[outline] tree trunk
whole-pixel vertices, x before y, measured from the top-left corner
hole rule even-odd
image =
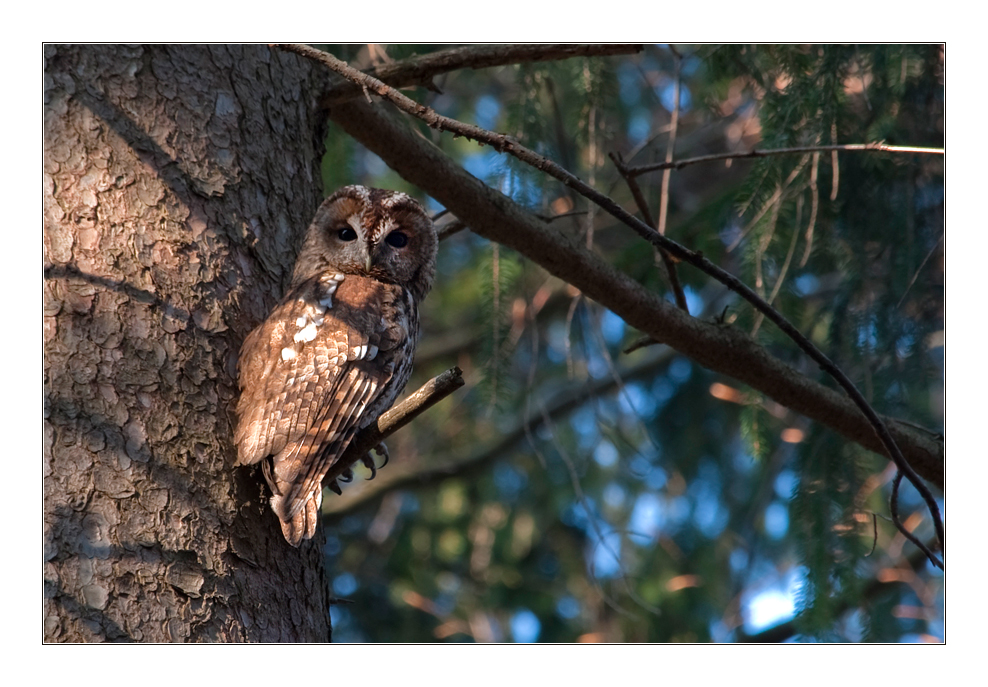
[[[259,475],[247,468],[233,468],[237,354],[242,340],[276,302],[289,276],[300,235],[320,202],[319,161],[322,143],[315,105],[322,81],[301,58],[258,46],[47,46],[45,55],[44,294],[45,406],[45,641],[326,641],[330,639],[329,599],[319,538],[295,550],[284,541],[276,519],[262,500]]]

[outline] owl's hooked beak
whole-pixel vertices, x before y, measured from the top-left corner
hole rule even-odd
[[[366,268],[367,272],[370,272],[372,267],[372,253],[368,250],[366,257]]]

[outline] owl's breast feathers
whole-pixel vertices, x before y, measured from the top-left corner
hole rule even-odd
[[[290,291],[260,326],[251,332],[242,346],[239,364],[241,395],[238,410],[239,421],[235,436],[240,464],[250,464],[272,457],[264,472],[273,492],[272,506],[284,522],[295,517],[309,498],[321,499],[321,480],[342,454],[355,433],[389,408],[407,381],[418,332],[418,316],[414,298],[401,286],[366,277],[330,271],[306,280]]]

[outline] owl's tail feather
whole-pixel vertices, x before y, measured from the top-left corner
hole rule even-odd
[[[283,508],[282,503],[283,497],[277,494],[272,496],[271,503],[272,510],[279,515],[281,527],[285,538],[293,547],[298,547],[302,539],[310,539],[314,536],[320,512],[322,496],[322,488],[318,488],[310,494],[303,507],[292,516],[286,519],[282,518]]]

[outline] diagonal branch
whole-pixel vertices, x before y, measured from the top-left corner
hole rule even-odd
[[[884,451],[920,493],[932,516],[941,548],[945,549],[942,519],[935,499],[898,446],[889,429],[846,375],[776,310],[736,277],[695,252],[659,234],[629,213],[612,199],[589,186],[573,174],[507,136],[498,134],[442,116],[328,54],[321,54],[320,61],[361,86],[383,97],[400,109],[426,122],[430,127],[460,135],[490,145],[500,152],[506,152],[556,178],[597,204],[655,246],[667,250],[682,261],[688,262],[735,291],[773,322],[842,387],[872,429]],[[340,110],[363,111],[363,118],[380,117],[374,105],[355,100],[339,108],[334,108],[330,115],[351,134],[380,156],[401,175],[421,187],[440,201],[453,195],[437,186],[436,181],[449,182],[445,177],[426,179],[406,171],[413,162],[398,155],[397,142],[385,136],[370,143],[355,132],[362,128],[366,131],[371,122],[360,124],[340,115]],[[543,265],[552,271],[550,264],[561,272],[572,273],[572,266],[560,265],[559,235],[551,242],[556,244],[557,256],[555,260],[543,255]],[[479,217],[475,222],[468,219],[472,212],[447,204],[449,208],[481,233],[480,226],[490,224]],[[587,281],[584,274],[579,280],[563,277],[575,285]],[[654,329],[654,323],[648,322],[642,330]],[[509,201],[501,195],[500,206]],[[694,351],[687,349],[689,356],[696,358]],[[606,300],[594,298],[606,306]],[[600,293],[597,286],[591,290]]]
[[[881,444],[865,419],[844,396],[798,373],[739,331],[691,318],[594,254],[579,246],[504,196],[473,177],[432,144],[426,141],[382,108],[357,100],[331,110],[331,118],[352,136],[381,157],[405,179],[418,186],[467,223],[476,234],[508,246],[622,317],[628,324],[686,354],[705,367],[740,380],[796,412],[816,420],[869,449],[881,452]],[[897,443],[902,444],[911,463],[921,469],[924,477],[940,487],[943,483],[943,446],[936,439],[895,420],[890,426]]]
[[[634,54],[643,50],[643,45],[625,44],[525,44],[519,45],[486,45],[459,47],[397,61],[368,70],[366,73],[395,88],[419,86],[435,89],[432,80],[435,76],[465,68],[478,69],[515,64],[563,60],[575,57],[606,56]],[[322,104],[327,107],[345,100],[362,95],[362,89],[349,80],[332,84],[322,97]],[[320,59],[312,53],[321,52],[303,45],[284,45],[278,46],[312,59]]]

